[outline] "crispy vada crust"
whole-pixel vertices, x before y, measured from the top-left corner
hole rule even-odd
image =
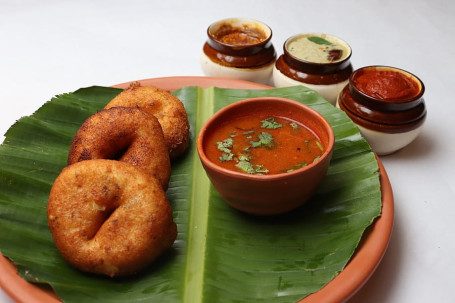
[[[67,164],[70,165],[80,161],[94,159],[115,159],[135,165],[143,169],[159,180],[163,188],[167,190],[171,172],[171,167],[170,160],[161,126],[156,117],[146,112],[136,108],[121,107],[111,108],[112,109],[103,110],[89,117],[81,126],[74,137],[69,152]]]
[[[147,266],[172,245],[176,238],[177,228],[173,220],[172,209],[159,182],[148,174],[128,163],[111,160],[98,159],[79,162],[64,168],[53,184],[50,194],[47,209],[48,224],[57,248],[65,259],[76,268],[86,272],[106,275],[111,277],[130,275],[136,273]]]
[[[172,159],[182,155],[188,147],[189,143],[189,124],[187,114],[183,104],[180,100],[169,92],[153,86],[141,86],[138,82],[134,82],[130,87],[119,94],[106,105],[105,109],[118,106],[129,107],[138,107],[157,117],[161,125],[168,148],[170,157]]]

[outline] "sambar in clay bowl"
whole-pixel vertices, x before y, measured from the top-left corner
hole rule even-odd
[[[242,100],[231,104],[218,111],[202,126],[197,139],[197,149],[202,164],[213,186],[227,204],[238,210],[255,215],[275,215],[285,213],[302,206],[316,191],[326,174],[332,156],[334,144],[334,134],[330,124],[320,113],[305,105],[293,100],[275,97],[262,97]]]

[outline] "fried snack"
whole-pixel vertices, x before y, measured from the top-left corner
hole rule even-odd
[[[173,220],[172,209],[158,181],[142,170],[128,163],[111,160],[98,159],[79,162],[64,168],[53,184],[50,194],[47,209],[47,220],[55,243],[62,256],[75,267],[86,272],[116,277],[134,274],[150,264],[160,255],[172,245],[176,238],[177,228]]]
[[[177,157],[184,153],[188,147],[189,143],[189,124],[187,114],[183,104],[180,100],[169,92],[153,86],[141,86],[138,82],[134,82],[130,87],[119,94],[105,106],[106,109],[118,106],[129,107],[137,107],[157,117],[161,125],[168,148],[170,157],[172,159]]]
[[[112,109],[103,110],[89,117],[81,126],[74,137],[69,152],[68,161],[68,165],[84,160],[97,159],[111,159],[123,161],[140,167],[159,180],[164,190],[167,190],[171,172],[171,166],[169,156],[161,127],[156,117],[146,112],[136,108],[117,107]]]

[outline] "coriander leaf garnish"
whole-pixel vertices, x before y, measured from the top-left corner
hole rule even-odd
[[[245,172],[249,174],[261,175],[264,174],[268,173],[269,171],[262,166],[264,165],[254,165],[247,161],[239,161],[236,165],[236,167]]]
[[[283,127],[281,126],[283,125],[277,122],[276,122],[274,117],[270,117],[266,119],[261,121],[262,125],[261,124],[261,128],[271,129],[275,129]]]
[[[251,157],[250,155],[241,154],[238,156],[238,160],[241,161],[248,161],[252,158]]]
[[[297,169],[307,166],[307,163],[306,162],[303,162],[299,163],[292,168],[286,170],[286,172],[291,172]]]
[[[250,130],[250,131],[243,132],[243,135],[248,135],[253,134],[256,132],[254,130]]]
[[[266,132],[260,132],[262,133],[258,135],[258,141],[250,141],[250,145],[254,148],[261,147],[259,146],[264,146],[268,148],[272,148],[273,146],[274,140],[273,142],[274,138],[270,133]]]
[[[270,145],[273,141],[274,137],[269,133],[265,132],[262,132],[262,133],[258,135],[258,137],[263,145]]]
[[[323,38],[316,36],[312,36],[307,38],[309,41],[310,39],[310,41],[320,45],[332,45],[332,43]]]
[[[233,160],[234,154],[230,153],[231,152],[227,153],[225,151],[219,158],[221,162],[229,161]]]
[[[254,148],[260,147],[262,145],[260,141],[250,141],[251,146]]]
[[[258,175],[266,174],[269,173],[269,170],[263,167],[265,166],[262,165],[255,165],[255,173]]]
[[[216,142],[218,150],[219,150],[226,153],[230,153],[233,146],[233,139],[231,138],[224,139],[226,140]]]
[[[254,173],[254,169],[252,164],[250,162],[246,161],[239,161],[236,165],[236,167],[249,174],[253,174]]]

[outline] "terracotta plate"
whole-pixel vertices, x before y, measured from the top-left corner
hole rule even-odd
[[[382,215],[367,230],[355,254],[343,271],[323,288],[319,291],[301,300],[302,303],[315,302],[342,302],[347,300],[351,297],[363,286],[373,273],[380,262],[387,248],[393,227],[394,205],[392,189],[387,174],[379,158],[381,189],[383,202]],[[0,254],[0,287],[14,299],[18,302],[44,302],[49,303],[60,302],[52,290],[27,282],[18,275],[15,266],[7,259]],[[174,90],[186,86],[195,86],[206,87],[215,86],[225,88],[248,89],[263,89],[272,87],[245,81],[218,78],[200,77],[167,77],[150,79],[140,81],[142,85],[152,85],[168,90]],[[114,86],[121,88],[128,88],[129,82]]]

